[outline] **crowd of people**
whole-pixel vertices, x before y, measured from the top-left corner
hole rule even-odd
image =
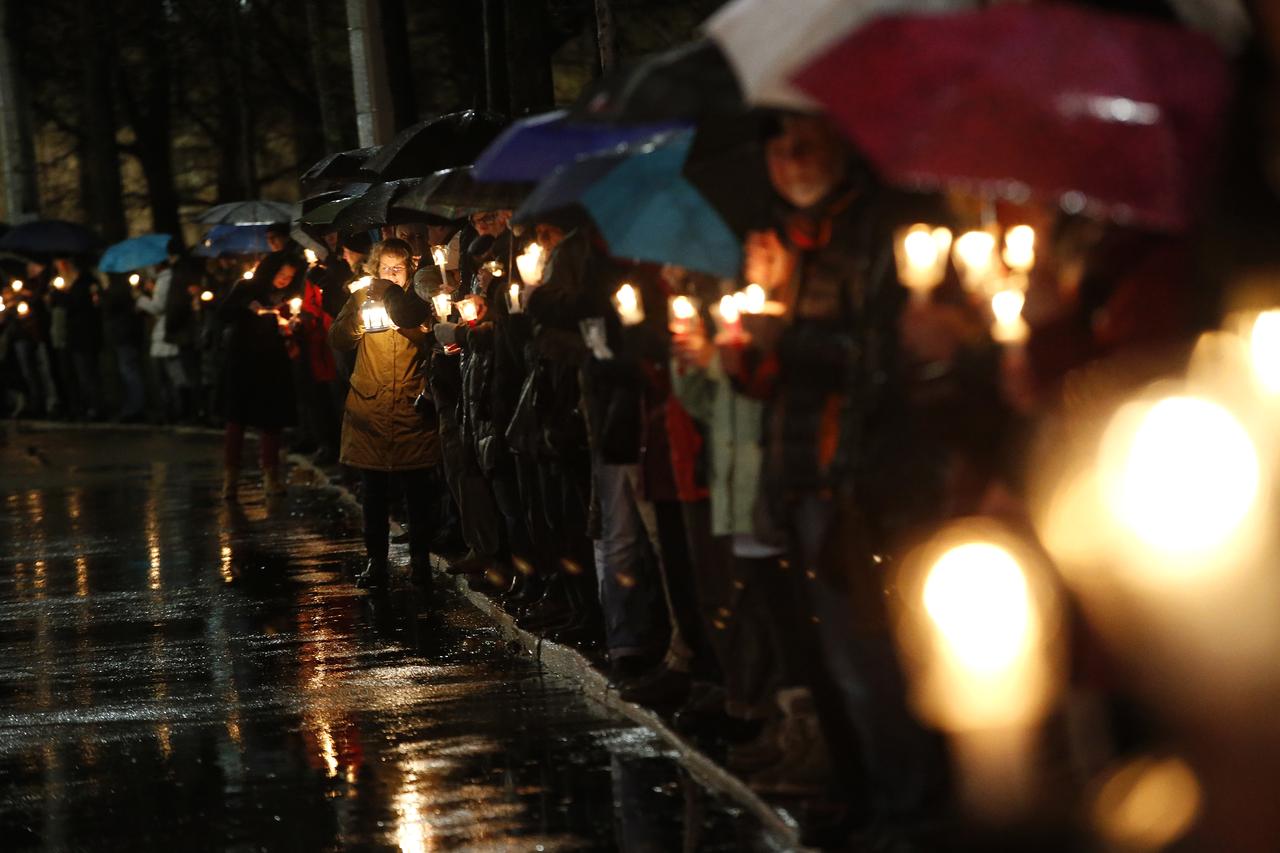
[[[294,243],[288,223],[271,229],[272,251],[246,270],[233,258],[198,263],[177,246],[154,281],[92,276],[87,258],[35,263],[4,292],[0,348],[10,414],[105,418],[97,357],[107,347],[119,373],[119,420],[145,418],[148,363],[164,421],[225,421],[225,498],[238,498],[245,429],[259,431],[265,492],[282,493],[281,432],[292,427],[294,446],[359,474],[367,558],[356,582],[374,591],[394,583],[389,547],[393,526],[407,528],[410,582],[430,590],[432,553],[447,557],[447,570],[492,595],[527,629],[599,654],[623,698],[673,712],[679,725],[727,744],[726,765],[765,796],[819,798],[886,821],[910,820],[947,800],[947,745],[915,713],[891,617],[894,569],[908,552],[951,518],[992,515],[1025,526],[1026,463],[1037,423],[1061,406],[1075,380],[1092,365],[1178,349],[1217,321],[1195,286],[1188,238],[1090,218],[1051,202],[984,202],[960,192],[922,193],[888,187],[827,116],[774,111],[756,116],[762,159],[742,185],[767,187],[766,213],[744,238],[740,279],[613,256],[596,223],[577,205],[516,219],[508,208],[348,232],[314,229],[317,252]],[[902,267],[903,229],[923,221],[958,233],[1017,223],[1036,235],[1034,267],[1027,264],[1019,333],[1009,338],[958,265],[948,265],[923,298]]]

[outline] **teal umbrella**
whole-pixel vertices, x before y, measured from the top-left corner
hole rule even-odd
[[[165,262],[168,257],[168,247],[172,237],[168,234],[151,234],[126,240],[111,246],[103,253],[98,266],[101,271],[109,273],[124,273]]]
[[[607,155],[621,160],[583,190],[578,201],[594,220],[614,256],[660,263],[668,263],[720,276],[735,277],[741,269],[742,244],[716,210],[681,173],[694,138],[691,131],[679,131],[659,141],[644,144],[626,154]],[[574,182],[570,170],[600,171],[597,158],[587,158],[554,173],[550,181]]]

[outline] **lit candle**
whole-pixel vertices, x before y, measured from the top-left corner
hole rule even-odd
[[[17,313],[21,316],[26,316],[29,312],[29,305],[25,302],[20,302],[17,307]]]
[[[214,295],[212,291],[206,290],[201,293],[200,298],[202,302],[210,302],[214,300]]]
[[[130,275],[128,280],[130,285],[136,287],[140,284],[141,279],[139,274],[135,273]]]
[[[245,280],[252,280],[254,277],[254,270],[250,269],[244,272],[242,278]]]
[[[518,314],[522,313],[521,295],[521,286],[517,283],[512,283],[508,289],[508,309],[511,314]]]
[[[1035,251],[1035,230],[1029,225],[1018,225],[1006,230],[1004,241],[1003,259],[1005,264],[1012,272],[1026,274],[1034,267],[1036,258]]]
[[[697,306],[691,298],[684,295],[678,295],[670,298],[669,303],[669,311],[670,331],[675,334],[687,334],[691,332],[697,319]]]
[[[478,306],[476,302],[473,298],[469,297],[458,302],[457,307],[461,318],[464,322],[471,323],[475,322],[478,317]]]
[[[379,332],[394,328],[394,325],[386,310],[385,306],[381,301],[372,299],[365,302],[361,309],[361,317],[365,332]]]
[[[442,285],[447,285],[449,281],[447,271],[448,251],[447,247],[441,245],[431,246],[431,255],[434,263],[439,269]]]
[[[544,264],[544,251],[540,244],[534,242],[529,245],[521,255],[517,256],[516,261],[517,268],[522,280],[527,284],[535,285],[540,283]]]
[[[1062,690],[1062,656],[1059,603],[1035,550],[1002,526],[988,519],[967,519],[951,523],[906,559],[896,581],[904,617],[896,621],[911,676],[911,700],[922,717],[950,734],[962,798],[970,808],[994,819],[1009,818],[1032,803],[1035,779],[1037,730]]]
[[[453,310],[453,305],[451,297],[446,293],[439,293],[432,297],[433,308],[437,318],[441,322],[446,322],[451,315]]]
[[[318,261],[318,256],[316,252],[310,248],[306,248],[304,251],[304,255],[308,265],[315,265]]]
[[[65,278],[61,276],[58,276],[53,279],[52,284],[55,289],[61,290],[66,287],[66,283]]]
[[[952,235],[949,229],[941,227],[934,228],[925,224],[916,224],[898,232],[895,239],[895,257],[899,279],[911,292],[916,300],[925,301],[932,290],[945,279],[948,256],[952,242]]]
[[[981,291],[986,287],[996,268],[996,238],[986,231],[967,231],[955,240],[953,253],[955,262],[965,287],[972,292]]]
[[[4,301],[0,301],[0,313],[3,313],[6,309],[7,306],[2,302]]]
[[[495,278],[503,277],[505,273],[505,269],[501,262],[494,260],[490,260],[484,264],[484,268]]]
[[[717,310],[720,323],[720,332],[723,337],[730,340],[736,340],[742,337],[741,312],[739,308],[739,302],[746,302],[737,298],[738,294],[725,294],[720,300]]]
[[[11,287],[13,291],[17,292],[22,290],[24,286],[24,282],[20,280],[13,280]]]
[[[299,297],[295,297],[290,299],[288,304],[291,314],[296,315],[300,312],[303,300]]]
[[[613,301],[616,310],[623,325],[628,326],[637,325],[644,321],[645,315],[636,289],[629,283],[623,283],[614,294]]]
[[[1025,301],[1025,296],[1020,290],[1008,289],[996,293],[990,301],[995,320],[991,330],[992,338],[1000,343],[1013,346],[1025,343],[1029,333],[1029,329],[1021,314]]]
[[[349,288],[350,293],[354,293],[369,286],[373,277],[366,275],[350,283]]]

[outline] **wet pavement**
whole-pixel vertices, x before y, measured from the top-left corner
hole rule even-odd
[[[265,504],[259,488],[246,488],[239,506],[220,501],[218,441],[208,436],[97,430],[20,432],[0,434],[0,847],[6,850],[621,850],[644,851],[769,849],[754,819],[696,786],[650,731],[610,717],[566,680],[541,672],[535,662],[512,651],[476,611],[453,592],[436,608],[419,599],[404,579],[387,595],[370,599],[348,579],[363,559],[358,533],[336,499],[316,489],[294,486],[286,499]]]

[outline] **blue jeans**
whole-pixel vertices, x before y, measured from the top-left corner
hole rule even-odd
[[[633,482],[636,471],[635,465],[611,465],[597,461],[592,464],[595,491],[601,510],[601,537],[593,544],[601,604],[604,614],[607,646],[613,658],[660,652],[668,641],[662,581],[658,571],[656,555],[637,500]]]

